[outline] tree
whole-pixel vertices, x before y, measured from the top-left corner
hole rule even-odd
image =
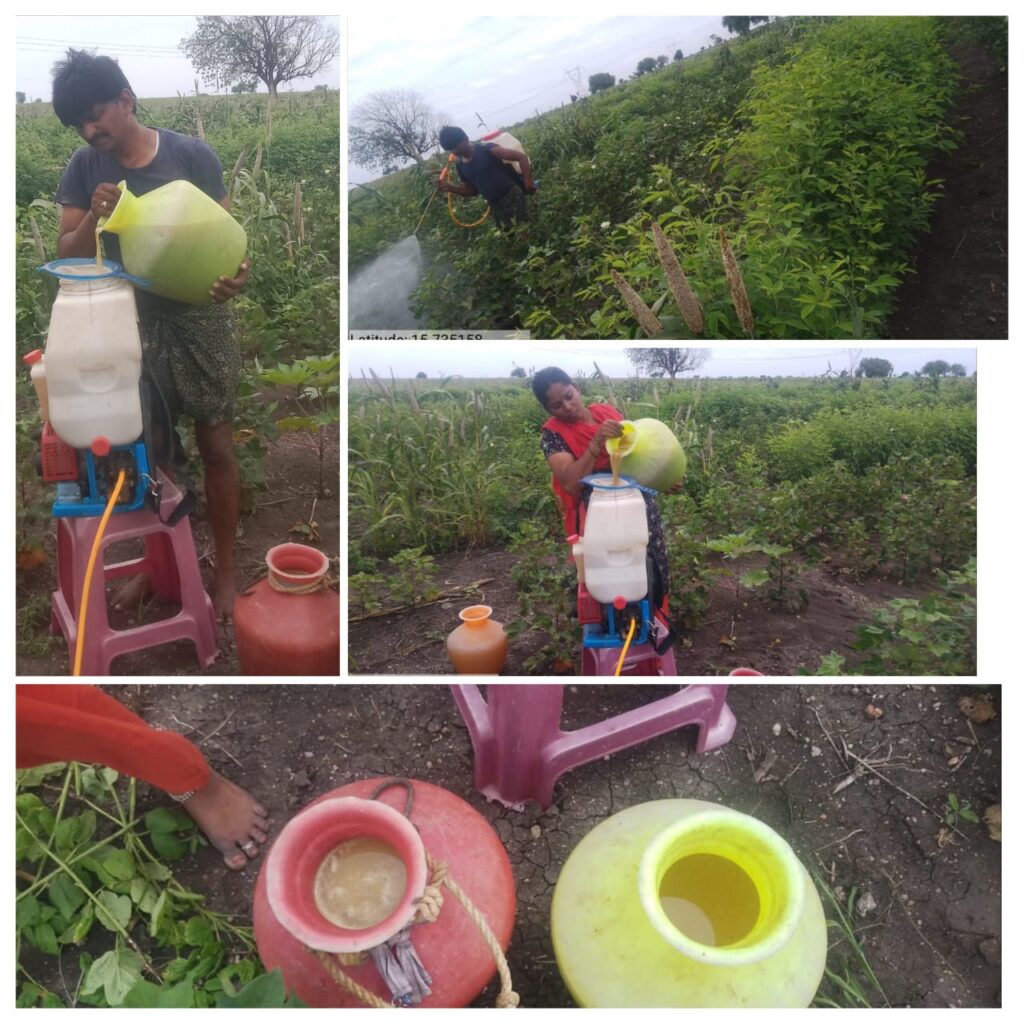
[[[967,373],[966,368],[961,364],[951,364],[949,370],[949,375],[956,377],[966,377]]]
[[[423,371],[419,371],[416,375],[416,379],[427,379],[428,375]]]
[[[683,60],[684,55],[681,49],[677,49],[673,57],[674,62]]]
[[[614,86],[616,81],[615,76],[609,73],[598,73],[588,77],[589,91],[592,95]]]
[[[240,81],[231,86],[230,92],[233,94],[252,93],[256,92],[257,79],[249,79]]]
[[[515,366],[510,375],[511,377],[525,379],[527,376],[526,370],[520,366]]]
[[[725,29],[731,33],[736,33],[744,37],[748,35],[752,26],[769,21],[768,16],[727,16],[722,18],[722,24]]]
[[[874,357],[876,358],[865,358],[861,359],[857,369],[857,376],[871,378],[882,378],[889,377],[894,373],[894,368],[891,362],[883,358]]]
[[[446,116],[433,110],[419,93],[409,90],[395,89],[375,91],[352,109],[349,125],[349,151],[353,162],[363,167],[383,167],[396,160],[403,162],[413,159],[418,164],[423,164],[423,155],[431,151],[437,144],[438,131],[445,122]]]
[[[641,349],[628,349],[626,354],[637,371],[648,376],[668,375],[673,384],[679,374],[700,368],[711,354],[711,349],[691,348],[643,348]]]
[[[26,102],[26,96],[25,92],[17,91],[16,94],[16,102],[20,104]]]
[[[638,78],[654,70],[657,65],[655,58],[647,57],[638,62],[635,77]]]
[[[241,80],[254,77],[265,83],[271,96],[276,96],[279,84],[313,76],[337,60],[340,48],[338,27],[330,21],[313,15],[293,16],[248,15],[244,16],[199,16],[197,30],[179,44],[206,82]]]
[[[659,69],[664,67],[668,62],[668,57],[664,55],[659,55],[656,59],[656,65]]]
[[[925,364],[920,371],[923,375],[934,377],[939,377],[948,375],[950,371],[950,366],[945,360],[932,360]]]

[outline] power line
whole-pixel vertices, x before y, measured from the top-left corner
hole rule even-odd
[[[154,53],[148,52],[144,53],[130,50],[123,50],[115,48],[107,48],[106,55],[133,57],[140,57],[152,59],[173,59],[184,60],[188,58],[182,53]],[[63,53],[67,48],[63,46],[47,47],[19,47],[15,48],[22,52],[43,53]]]
[[[74,45],[79,46],[109,48],[127,48],[150,52],[159,51],[167,52],[176,51],[178,48],[162,45],[127,43],[121,44],[117,43],[85,41],[78,39],[70,39],[54,37],[17,36],[16,44],[26,43],[33,44]]]

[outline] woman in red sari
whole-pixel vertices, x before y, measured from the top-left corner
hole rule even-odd
[[[550,367],[535,373],[532,384],[533,392],[550,417],[541,427],[541,446],[552,472],[552,483],[562,511],[566,536],[583,533],[590,488],[582,480],[590,474],[610,471],[610,461],[604,442],[622,434],[623,415],[611,405],[596,403],[585,406],[582,396],[570,377],[562,369]],[[668,560],[662,523],[654,495],[645,493],[649,537],[648,549],[658,575],[654,588],[655,605],[660,606],[668,591]]]

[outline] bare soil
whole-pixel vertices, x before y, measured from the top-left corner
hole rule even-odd
[[[887,336],[893,339],[950,340],[1008,339],[1008,76],[985,46],[963,39],[950,48],[963,80],[951,121],[964,136],[959,147],[936,160],[926,171],[927,179],[943,179],[942,194],[934,210],[929,234],[923,238],[911,261],[912,271],[897,293],[896,313],[889,319]]]
[[[265,554],[273,546],[287,542],[311,543],[332,558],[332,575],[337,573],[340,530],[340,505],[338,485],[339,439],[336,431],[327,436],[324,454],[324,496],[317,497],[320,458],[317,439],[308,433],[284,432],[269,447],[264,460],[266,487],[253,493],[254,508],[242,515],[236,542],[237,578],[241,590],[266,575]],[[34,601],[40,612],[30,624],[34,648],[47,647],[47,653],[32,656],[22,653],[20,640],[16,671],[19,676],[69,676],[71,662],[62,636],[47,644],[43,640],[49,627],[49,595],[55,585],[53,537],[47,544],[49,563],[30,572],[18,572],[17,606]],[[240,669],[231,626],[220,627],[220,657],[203,673],[199,669],[193,644],[182,641],[118,657],[113,664],[111,675],[239,675]],[[178,607],[146,599],[135,609],[114,612],[110,596],[121,581],[108,584],[108,607],[113,628],[123,629],[169,617]],[[203,503],[190,520],[205,584],[211,585],[213,544]],[[139,556],[141,550],[120,550],[121,545],[112,545],[107,554],[108,562]],[[312,520],[316,527],[316,537],[309,537],[303,529]]]
[[[445,686],[433,685],[240,686],[236,684],[105,685],[105,689],[156,725],[187,733],[219,770],[254,793],[271,811],[274,832],[298,809],[326,791],[359,778],[381,775],[411,776],[444,786],[476,808],[496,829],[511,860],[517,885],[517,920],[508,956],[515,985],[526,1007],[561,1007],[573,1005],[558,973],[550,940],[550,901],[562,864],[584,835],[612,813],[645,800],[687,796],[718,802],[762,819],[783,836],[808,868],[824,879],[842,901],[856,888],[854,927],[891,1006],[999,1006],[1001,983],[1001,849],[982,824],[961,819],[953,833],[943,821],[951,791],[978,815],[1001,797],[1001,719],[972,725],[956,706],[961,695],[981,696],[980,688],[960,685],[782,685],[742,683],[730,686],[728,700],[739,721],[733,741],[706,756],[691,753],[688,731],[672,733],[571,771],[557,784],[554,805],[545,812],[530,803],[522,813],[487,803],[474,789],[471,741]],[[258,863],[237,874],[226,870],[214,849],[202,849],[175,867],[181,882],[208,895],[212,908],[248,918]],[[665,695],[665,685],[566,686],[563,728],[577,728]],[[833,938],[828,966],[839,974],[852,962],[849,946]],[[493,1007],[493,984],[474,1005]],[[74,955],[67,954],[64,973],[74,981]],[[874,767],[858,774],[854,755]],[[156,791],[143,804],[166,801]]]
[[[873,610],[898,597],[922,597],[930,588],[927,580],[912,585],[885,578],[858,579],[824,564],[804,569],[797,585],[807,593],[807,605],[795,612],[754,592],[745,591],[738,605],[734,585],[724,579],[718,580],[697,630],[681,630],[674,650],[679,675],[706,676],[727,675],[735,668],[748,667],[767,675],[795,675],[801,666],[815,671],[820,657],[834,651],[851,656],[847,645],[855,638],[855,626],[871,621]],[[453,670],[445,649],[446,636],[459,625],[458,611],[472,603],[485,603],[493,608],[492,618],[506,624],[520,616],[517,592],[509,573],[517,558],[502,549],[475,549],[470,552],[436,555],[438,589],[458,596],[402,609],[392,614],[367,616],[354,608],[349,623],[348,654],[349,674],[451,674]],[[510,640],[503,676],[524,675],[524,664],[544,641],[537,632],[525,632]],[[578,671],[579,651],[577,646],[572,671]]]

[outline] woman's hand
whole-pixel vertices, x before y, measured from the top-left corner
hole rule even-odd
[[[607,441],[613,438],[620,437],[623,433],[623,428],[621,422],[617,421],[609,420],[600,424],[590,445],[593,454],[595,448],[596,454],[600,454]]]
[[[211,299],[216,303],[223,303],[235,297],[243,288],[249,275],[251,266],[249,259],[244,259],[235,277],[231,278],[224,276],[219,277],[210,290]]]

